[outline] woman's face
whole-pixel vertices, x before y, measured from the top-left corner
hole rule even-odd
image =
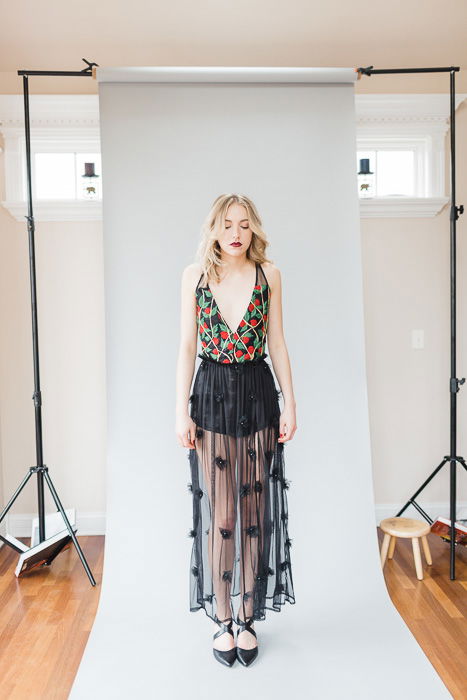
[[[224,227],[218,238],[218,240],[222,253],[229,256],[238,257],[245,256],[251,242],[252,236],[252,232],[249,226],[248,214],[244,206],[237,203],[232,203],[229,207],[227,211],[224,223]]]

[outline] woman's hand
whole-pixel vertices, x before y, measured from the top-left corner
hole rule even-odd
[[[179,443],[183,448],[195,449],[196,425],[188,413],[176,417],[176,426],[175,431],[179,441]]]
[[[280,428],[280,435],[277,441],[283,443],[289,440],[291,440],[294,435],[297,428],[296,421],[296,416],[295,407],[291,406],[284,406],[283,412],[281,413],[279,426]]]

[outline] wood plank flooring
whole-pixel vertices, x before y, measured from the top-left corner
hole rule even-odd
[[[95,587],[91,586],[74,546],[62,553],[49,568],[39,569],[19,579],[13,575],[18,556],[9,546],[0,548],[0,700],[67,700],[93,623],[100,595],[105,540],[104,536],[80,536],[79,541],[97,583]],[[422,555],[425,579],[421,582],[416,579],[410,542],[399,540],[393,560],[386,562],[384,576],[391,599],[455,700],[467,700],[467,548],[456,546],[456,581],[449,580],[449,545],[431,533],[428,537],[433,559],[432,567],[427,566]],[[378,527],[380,546],[383,534]]]
[[[449,577],[450,557],[450,545],[434,533],[427,536],[433,562],[431,566],[427,565],[422,551],[424,579],[420,581],[416,578],[411,541],[398,539],[393,559],[387,561],[384,570],[384,575],[389,594],[394,604],[455,700],[467,700],[467,548],[463,546],[456,546],[456,579],[452,582]],[[378,538],[381,547],[384,534],[378,527]]]

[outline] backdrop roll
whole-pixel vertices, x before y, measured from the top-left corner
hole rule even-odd
[[[103,583],[98,611],[70,698],[204,698],[217,692],[224,700],[237,698],[242,686],[269,699],[300,696],[306,686],[308,697],[388,700],[401,693],[436,700],[451,696],[390,600],[380,566],[373,497],[365,361],[354,98],[355,71],[351,68],[98,68],[103,184],[108,423],[107,524]],[[271,244],[268,254],[282,272],[284,328],[292,366],[297,406],[298,432],[284,450],[290,484],[288,495],[296,603],[257,623],[261,654],[250,672],[238,665],[228,672],[211,655],[212,624],[202,612],[189,613],[189,567],[191,507],[187,453],[175,437],[175,372],[179,340],[180,281],[182,269],[194,259],[201,224],[216,195],[225,192],[244,192],[256,202]]]

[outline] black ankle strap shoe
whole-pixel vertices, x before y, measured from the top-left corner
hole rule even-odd
[[[227,666],[231,667],[235,661],[237,657],[235,645],[232,649],[226,650],[220,650],[213,647],[213,653],[216,659],[221,663]],[[215,620],[216,624],[220,625],[220,629],[213,635],[213,639],[215,639],[219,636],[227,632],[231,634],[234,638],[234,633],[232,629],[233,622],[231,618],[229,624],[226,624],[219,620]]]
[[[239,647],[238,642],[238,635],[245,630],[251,633],[257,638],[256,632],[251,626],[254,618],[251,618],[245,622],[239,619],[238,619],[237,623],[239,626],[237,632],[237,645],[236,649],[237,653],[237,659],[245,666],[249,666],[254,660],[258,655],[258,645],[250,649],[246,649]]]

